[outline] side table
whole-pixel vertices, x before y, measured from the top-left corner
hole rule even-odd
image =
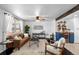
[[[54,41],[55,40],[52,40],[49,38],[46,39],[49,45],[50,44],[52,43],[53,45]]]

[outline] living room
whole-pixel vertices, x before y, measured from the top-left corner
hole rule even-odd
[[[0,32],[1,30],[0,37],[0,53],[4,55],[8,54],[15,55],[45,55],[47,50],[46,49],[46,43],[54,43],[54,42],[59,40],[63,33],[64,37],[65,35],[66,42],[65,49],[66,47],[68,51],[65,52],[66,55],[66,53],[69,54],[79,54],[78,51],[77,49],[77,52],[75,48],[75,50],[71,50],[76,46],[76,47],[79,45],[74,43],[79,43],[78,36],[79,33],[78,32],[79,27],[76,25],[79,25],[78,16],[79,10],[78,12],[79,8],[78,9],[79,5],[75,4],[46,4],[42,5],[44,4],[22,4],[24,5],[20,4],[0,4],[0,19],[1,17],[0,24]],[[54,53],[61,54],[62,52],[53,51],[56,52]],[[72,49],[68,47],[72,46]],[[17,36],[16,35],[16,34],[21,34]],[[51,36],[52,34],[52,38],[51,40]],[[50,54],[48,53],[48,55],[52,55]],[[76,9],[75,10],[75,11],[72,10]],[[15,49],[14,47],[15,45]],[[65,16],[62,16],[63,15]],[[64,26],[61,26],[62,25]],[[17,40],[14,40],[15,39]],[[10,43],[7,43],[8,42]]]

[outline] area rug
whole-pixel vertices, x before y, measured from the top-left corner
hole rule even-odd
[[[39,46],[38,48],[37,44],[32,44],[29,48],[29,42],[27,43],[22,47],[20,48],[22,49],[14,51],[11,55],[45,55],[45,42],[48,42],[44,39],[40,39],[39,42]],[[32,43],[33,43],[33,42],[32,41]]]

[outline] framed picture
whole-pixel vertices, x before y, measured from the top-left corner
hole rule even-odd
[[[36,30],[43,30],[43,26],[39,25],[35,25],[33,29]]]

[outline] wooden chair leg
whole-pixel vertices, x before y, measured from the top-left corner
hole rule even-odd
[[[45,56],[47,52],[47,43],[45,43]]]
[[[45,49],[45,56],[47,52],[46,51]]]
[[[37,40],[37,47],[39,47],[39,40]]]

